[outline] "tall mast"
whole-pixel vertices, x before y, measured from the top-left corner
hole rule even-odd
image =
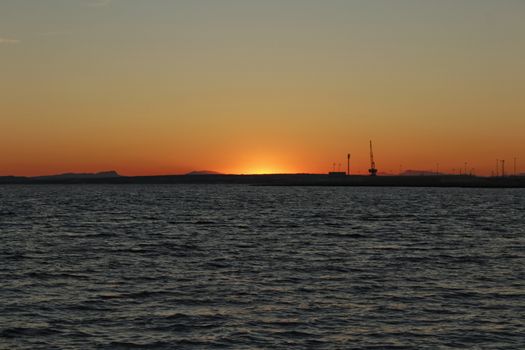
[[[370,139],[370,160],[371,166],[369,170],[368,170],[371,176],[376,176],[377,172],[377,171],[374,159],[373,152],[372,142]]]

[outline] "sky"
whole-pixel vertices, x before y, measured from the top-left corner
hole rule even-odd
[[[38,175],[68,172],[88,172],[114,170],[126,175],[174,174],[203,169],[229,173],[322,173],[332,170],[333,163],[345,165],[347,152],[352,154],[351,173],[366,173],[369,166],[369,140],[373,140],[378,171],[394,173],[410,169],[455,171],[466,166],[479,174],[491,175],[497,159],[505,159],[509,172],[516,156],[519,171],[525,171],[525,1],[521,0],[86,0],[0,0],[0,175]]]

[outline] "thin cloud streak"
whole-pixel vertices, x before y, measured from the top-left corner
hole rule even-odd
[[[7,44],[5,45],[12,44],[16,44],[20,43],[20,40],[9,38],[1,38],[0,36],[0,44]]]

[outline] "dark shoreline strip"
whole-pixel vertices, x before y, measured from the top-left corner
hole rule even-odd
[[[493,177],[484,177],[453,175],[433,176],[380,176],[374,177],[357,175],[347,176],[335,176],[315,174],[283,174],[261,175],[217,175],[176,175],[128,177],[124,176],[103,178],[49,178],[45,179],[21,177],[0,177],[0,185],[33,184],[238,184],[264,186],[365,186],[388,187],[458,187],[481,188],[525,188],[525,176]]]

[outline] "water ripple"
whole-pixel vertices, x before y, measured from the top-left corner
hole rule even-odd
[[[129,349],[218,348],[263,349],[348,349],[521,348],[525,342],[525,216],[525,190],[389,188],[283,188],[217,185],[213,186],[174,185],[58,186],[2,186],[0,193],[0,279],[0,349]]]

